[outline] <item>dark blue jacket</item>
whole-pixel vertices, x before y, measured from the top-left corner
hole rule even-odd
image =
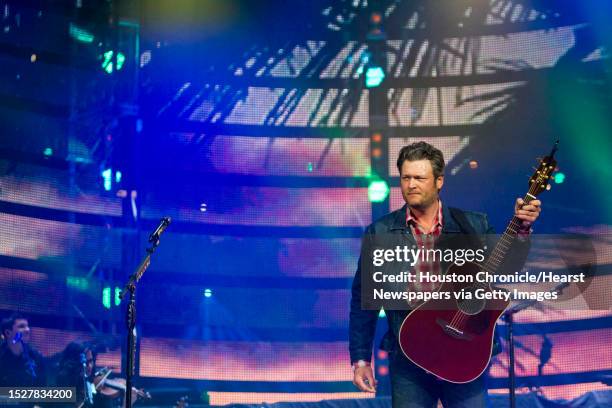
[[[352,285],[352,295],[350,307],[349,338],[349,347],[351,362],[361,360],[370,361],[371,357],[374,337],[379,312],[375,310],[361,310],[361,258]],[[494,229],[489,225],[486,215],[482,213],[452,209],[443,205],[443,225],[442,234],[484,234],[494,234]],[[410,244],[417,245],[410,229],[406,224],[406,215],[407,205],[382,217],[367,227],[365,234],[405,234]],[[382,349],[392,352],[398,343],[397,339],[400,327],[408,312],[404,310],[385,310],[389,329],[383,340]],[[519,255],[512,257],[519,260],[511,268],[521,267],[525,260],[529,249],[529,242],[517,240],[513,252]],[[488,245],[490,251],[494,245]]]

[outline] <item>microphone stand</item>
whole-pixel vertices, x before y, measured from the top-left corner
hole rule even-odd
[[[151,257],[157,248],[160,242],[159,238],[171,221],[170,217],[164,217],[155,231],[150,235],[149,239],[150,247],[146,248],[146,254],[130,278],[119,296],[122,300],[129,291],[129,302],[127,307],[126,320],[126,324],[128,333],[127,338],[127,361],[126,380],[125,407],[131,408],[132,404],[132,378],[134,374],[136,337],[135,332],[136,310],[135,293],[137,284],[149,266],[151,261]]]
[[[538,300],[529,300],[517,304],[507,309],[504,313],[503,317],[506,323],[507,327],[509,362],[508,370],[509,372],[509,398],[510,408],[516,408],[516,394],[515,392],[516,388],[515,365],[515,350],[513,328],[513,318],[515,314],[534,305]],[[561,293],[570,283],[561,283],[550,291],[552,293]]]

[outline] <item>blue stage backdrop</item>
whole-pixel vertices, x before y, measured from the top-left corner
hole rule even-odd
[[[30,317],[34,346],[51,359],[71,341],[96,341],[104,349],[97,363],[122,370],[124,304],[119,304],[118,291],[137,264],[149,234],[163,215],[173,219],[138,288],[138,380],[151,386],[191,387],[208,392],[211,403],[301,401],[340,398],[369,398],[354,389],[348,354],[348,317],[351,281],[357,265],[362,231],[374,219],[403,205],[395,161],[400,147],[423,139],[443,150],[447,164],[442,203],[487,213],[499,232],[511,217],[514,199],[527,191],[531,167],[561,138],[556,177],[542,197],[543,211],[535,233],[579,233],[593,237],[599,279],[588,294],[598,301],[570,311],[536,307],[516,315],[517,362],[520,390],[537,389],[548,398],[573,398],[592,390],[609,389],[601,380],[612,373],[612,323],[609,276],[612,264],[612,203],[607,184],[611,174],[610,68],[608,27],[599,20],[599,6],[532,1],[455,2],[445,8],[432,2],[386,1],[375,7],[363,1],[317,1],[292,8],[277,1],[255,12],[236,0],[225,6],[183,1],[177,11],[146,0],[134,24],[130,8],[114,28],[119,34],[98,39],[99,24],[87,26],[96,38],[89,44],[66,34],[81,21],[62,7],[8,4],[7,30],[0,37],[0,123],[0,311],[19,311]],[[491,393],[507,393],[507,354],[505,350],[493,360],[489,374]],[[101,56],[109,39],[127,56],[124,66],[109,73]],[[388,375],[388,355],[375,349],[377,375],[384,381]],[[382,83],[368,87],[364,81],[376,66],[384,72]],[[546,254],[535,253],[530,265],[546,265]],[[371,13],[382,13],[381,27],[372,27]],[[381,312],[379,336],[387,326]],[[47,40],[34,34],[49,29]],[[64,28],[52,33],[55,22]],[[20,12],[22,24],[13,23]]]

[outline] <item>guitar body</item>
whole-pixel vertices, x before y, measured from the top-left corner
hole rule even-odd
[[[448,382],[465,383],[474,380],[484,372],[491,358],[496,322],[510,303],[503,300],[479,300],[457,301],[452,296],[450,300],[431,300],[420,305],[406,317],[400,329],[399,342],[401,349],[408,359],[425,370]],[[462,266],[452,265],[448,270],[448,274],[467,275],[475,276],[477,272],[483,271],[483,267],[474,263],[466,263]],[[444,292],[473,291],[475,283],[444,283],[438,290]],[[490,287],[486,284],[479,284],[478,288],[491,292]]]

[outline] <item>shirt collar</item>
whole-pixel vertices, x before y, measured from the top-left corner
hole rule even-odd
[[[443,222],[442,205],[441,200],[438,200],[438,210],[430,231],[434,231],[438,227],[441,229],[443,226]],[[406,226],[414,225],[418,225],[416,218],[412,213],[409,206],[407,204],[406,209],[407,207]]]

